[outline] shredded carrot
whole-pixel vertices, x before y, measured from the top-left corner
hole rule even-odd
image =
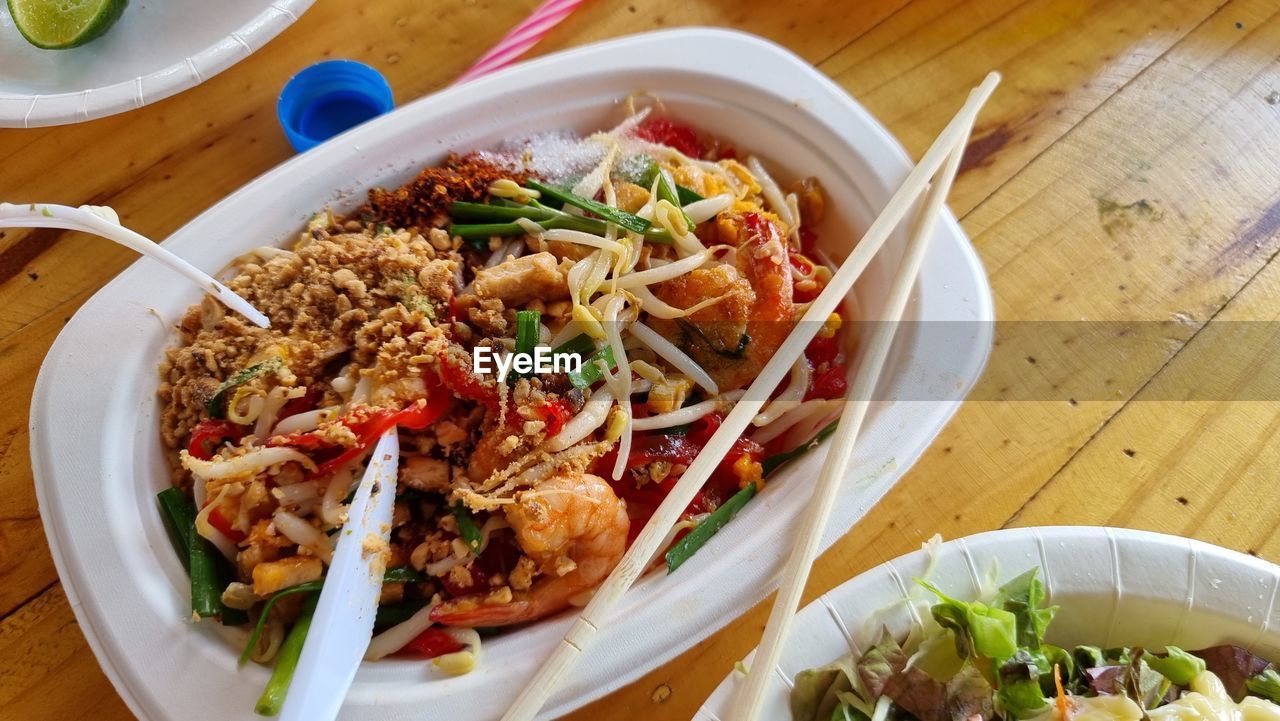
[[[1057,695],[1056,700],[1061,721],[1070,721],[1070,707],[1069,700],[1062,684],[1060,668],[1056,663],[1053,668],[1054,679]]]

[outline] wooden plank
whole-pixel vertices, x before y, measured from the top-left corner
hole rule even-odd
[[[133,718],[104,675],[86,646],[66,597],[58,585],[54,585],[14,614],[0,622],[0,710],[0,717],[25,721],[64,721],[68,719],[90,718],[103,721],[113,721]]]
[[[963,167],[967,180],[952,191],[950,206],[963,216],[1116,92],[1223,4],[1198,0],[1152,3],[1064,0],[958,2],[954,0],[927,0],[911,4],[820,66],[891,128],[914,156],[921,154],[970,89],[993,67],[1004,73],[1004,82],[980,121]]]
[[[1280,516],[1280,495],[1275,494],[1276,468],[1280,466],[1280,446],[1273,441],[1280,430],[1280,407],[1276,402],[1278,312],[1274,299],[1280,295],[1280,265],[1273,262],[1257,275],[1149,384],[1005,524],[1015,526],[1043,524],[1066,515],[1082,523],[1131,527],[1190,536],[1272,560],[1280,560],[1280,538],[1274,520]],[[1184,397],[1204,400],[1171,400]]]
[[[28,411],[40,361],[62,326],[62,319],[69,317],[72,308],[87,299],[90,293],[82,289],[79,294],[55,309],[59,314],[58,322],[35,323],[18,332],[0,340],[0,582],[0,619],[56,581],[56,574],[38,513],[31,471]]]

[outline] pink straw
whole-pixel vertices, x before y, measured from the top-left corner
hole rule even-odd
[[[585,0],[547,0],[515,27],[455,82],[460,83],[485,75],[511,64],[543,39],[548,32],[574,11]]]

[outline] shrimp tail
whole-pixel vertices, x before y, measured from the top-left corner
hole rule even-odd
[[[516,599],[509,603],[499,604],[484,604],[481,596],[466,596],[447,601],[436,606],[430,614],[431,620],[445,626],[477,628],[507,626],[534,620],[538,617],[533,603],[524,599]]]

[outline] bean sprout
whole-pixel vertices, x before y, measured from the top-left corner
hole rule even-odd
[[[718,387],[712,378],[691,358],[665,338],[642,323],[636,323],[629,327],[630,333],[651,349],[654,353],[671,365],[682,372],[712,395],[719,395]]]

